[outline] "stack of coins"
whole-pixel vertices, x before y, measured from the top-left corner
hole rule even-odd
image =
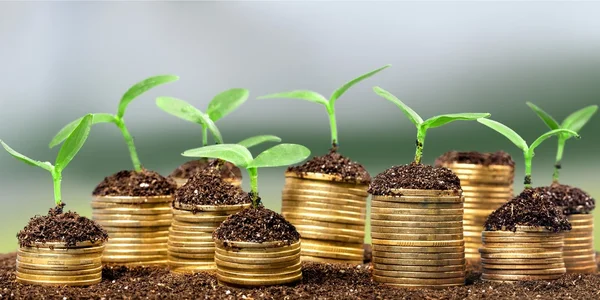
[[[557,279],[566,272],[565,266],[562,255],[563,241],[564,234],[552,232],[540,227],[531,227],[519,226],[515,232],[509,231],[482,231],[482,238],[483,245],[480,251],[481,255],[482,275],[482,280],[499,281],[548,280]]]
[[[573,214],[567,216],[572,226],[571,231],[567,232],[564,237],[563,257],[568,273],[593,273],[597,272],[596,255],[593,243],[593,214]]]
[[[296,282],[302,278],[302,274],[300,258],[300,241],[289,245],[282,242],[267,242],[263,243],[241,242],[226,242],[215,240],[216,249],[215,252],[215,261],[217,268],[217,278],[221,284],[234,286],[247,287],[267,286],[285,284]]]
[[[167,264],[167,246],[169,227],[172,219],[171,206],[172,196],[138,197],[95,197],[92,202],[93,219],[108,232],[109,237],[101,262],[129,265],[148,265]]]
[[[513,197],[514,166],[498,165],[493,165],[487,166],[474,164],[454,163],[441,165],[452,170],[460,179],[463,192],[464,202],[464,221],[465,253],[467,258],[479,258],[479,253],[478,251],[481,246],[481,233],[487,216]]]
[[[27,284],[44,285],[57,285],[80,286],[92,285],[101,282],[102,276],[102,270],[101,257],[105,246],[101,243],[82,242],[73,247],[66,248],[64,243],[53,243],[37,244],[32,247],[22,247],[18,250],[16,263],[17,267],[16,272],[16,278],[18,282]]]
[[[214,230],[230,215],[250,206],[250,204],[213,206],[203,205],[195,206],[175,203],[173,210],[173,221],[170,228],[168,240],[168,264],[172,272],[181,273],[192,273],[205,270],[211,270],[216,268],[214,260],[215,246],[212,237]]]
[[[450,286],[465,285],[465,259],[462,220],[463,222],[463,202],[461,191],[443,190],[403,190],[395,190],[398,196],[372,196],[371,220],[373,279],[379,282],[405,288],[444,288]]]
[[[368,186],[363,184],[341,182],[342,178],[338,176],[314,173],[307,173],[300,177],[295,173],[289,172],[285,174],[286,180],[282,195],[282,215],[295,226],[302,237],[302,260],[326,263],[342,263],[361,264],[363,260],[363,251],[365,224],[367,192]]]

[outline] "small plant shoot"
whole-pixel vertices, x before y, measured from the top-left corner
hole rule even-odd
[[[527,104],[540,118],[551,130],[562,129],[567,129],[578,133],[584,125],[588,123],[588,122],[598,109],[597,105],[588,106],[572,113],[564,119],[562,123],[559,124],[552,116],[531,102],[527,102]],[[562,133],[557,136],[558,142],[556,157],[553,176],[553,182],[557,183],[559,180],[559,171],[561,168],[561,162],[566,141],[572,137],[572,135],[566,133]]]
[[[308,90],[298,90],[287,92],[276,93],[258,97],[259,99],[283,98],[304,100],[324,105],[326,109],[329,118],[331,134],[331,140],[334,151],[339,144],[335,111],[335,103],[347,90],[356,84],[366,79],[391,66],[392,65],[385,65],[385,66],[362,75],[348,82],[333,92],[331,96],[327,99],[319,93]]]
[[[485,125],[503,135],[515,144],[518,148],[522,150],[524,154],[525,172],[525,177],[524,182],[525,188],[531,188],[532,181],[531,178],[531,171],[532,159],[534,155],[534,149],[540,145],[545,140],[556,135],[567,134],[579,138],[579,135],[574,131],[567,129],[555,129],[543,134],[528,146],[527,142],[513,130],[505,125],[493,120],[481,118],[482,119],[477,119],[478,122]]]
[[[272,147],[264,151],[254,158],[247,148],[239,144],[220,144],[187,150],[182,155],[188,157],[205,157],[218,159],[230,162],[240,168],[245,168],[249,175],[250,179],[252,203],[255,208],[259,205],[258,182],[258,168],[267,167],[275,167],[286,166],[300,162],[306,159],[310,154],[310,150],[304,146],[296,144],[280,144]]]
[[[119,104],[117,114],[100,113],[92,114],[94,116],[92,124],[105,123],[113,123],[118,127],[122,134],[128,147],[133,165],[135,171],[142,171],[142,165],[138,157],[133,138],[125,125],[124,116],[127,106],[137,97],[156,86],[176,81],[180,77],[172,75],[160,75],[158,76],[150,77],[132,86],[122,97]],[[50,149],[51,148],[63,142],[73,131],[82,119],[80,118],[68,124],[59,131],[54,137],[49,144]]]
[[[19,160],[30,165],[39,167],[50,172],[53,179],[54,193],[55,202],[56,206],[61,206],[62,201],[61,190],[62,172],[79,151],[85,142],[89,134],[91,126],[93,123],[93,114],[88,114],[81,119],[75,126],[75,127],[65,139],[57,155],[54,165],[49,162],[43,162],[35,160],[17,152],[0,140],[0,142],[6,151],[14,157]]]
[[[417,130],[416,151],[414,161],[415,163],[420,164],[421,162],[426,134],[428,129],[442,126],[454,121],[464,120],[462,121],[476,120],[480,118],[486,118],[491,115],[488,113],[462,113],[438,115],[430,118],[424,121],[417,113],[392,94],[385,90],[379,87],[374,87],[373,89],[376,94],[393,103],[399,107],[412,123],[416,126]]]

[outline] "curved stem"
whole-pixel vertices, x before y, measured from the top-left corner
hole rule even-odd
[[[258,191],[258,169],[254,167],[252,167],[247,169],[249,174],[250,179],[250,183],[252,198],[252,205],[254,208],[258,207],[258,200],[259,196]]]
[[[202,126],[202,145],[203,147],[208,145],[208,130],[206,126]]]
[[[558,183],[559,179],[559,171],[561,168],[561,162],[563,154],[565,144],[566,140],[562,135],[559,135],[558,140],[557,152],[556,156],[555,167],[553,175],[553,181],[554,183]]]
[[[331,139],[332,145],[335,149],[338,144],[339,144],[337,130],[337,126],[335,114],[335,109],[333,105],[331,106],[327,106],[327,111],[329,118],[331,134]]]
[[[418,130],[417,134],[416,147],[416,151],[414,161],[416,164],[420,164],[421,162],[423,152],[423,148],[427,129],[423,127],[420,126],[416,129]]]
[[[525,188],[531,188],[531,182],[532,184],[531,177],[531,169],[533,154],[534,153],[530,151],[526,151],[524,155],[525,170],[525,174],[524,183]]]
[[[138,172],[142,170],[141,164],[138,157],[136,149],[134,143],[133,138],[129,132],[126,127],[123,119],[117,116],[115,116],[115,123],[119,129],[120,129],[123,136],[128,147],[133,165],[134,166],[134,170]]]
[[[53,168],[51,172],[53,179],[54,194],[55,202],[56,206],[60,206],[61,202],[62,204],[61,188],[62,174],[54,170]]]

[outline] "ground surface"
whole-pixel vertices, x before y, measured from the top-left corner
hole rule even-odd
[[[555,281],[549,282],[526,282],[515,284],[486,283],[481,281],[476,266],[468,265],[467,286],[440,290],[408,290],[391,288],[371,282],[368,265],[354,267],[335,267],[331,265],[307,263],[304,264],[302,281],[292,286],[282,286],[248,290],[219,286],[214,276],[204,273],[186,276],[172,274],[165,268],[145,268],[105,267],[102,282],[94,286],[82,288],[28,286],[16,283],[14,274],[16,253],[0,255],[0,299],[356,299],[553,299],[600,299],[600,274],[590,275],[582,275],[568,274]]]

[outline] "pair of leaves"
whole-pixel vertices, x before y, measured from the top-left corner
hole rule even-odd
[[[549,128],[553,130],[560,129],[567,129],[575,132],[579,132],[584,125],[588,122],[598,109],[598,105],[591,105],[576,111],[572,113],[563,120],[562,124],[560,124],[549,114],[531,102],[525,103],[536,113]],[[564,134],[562,137],[566,139],[572,136],[568,134]]]

